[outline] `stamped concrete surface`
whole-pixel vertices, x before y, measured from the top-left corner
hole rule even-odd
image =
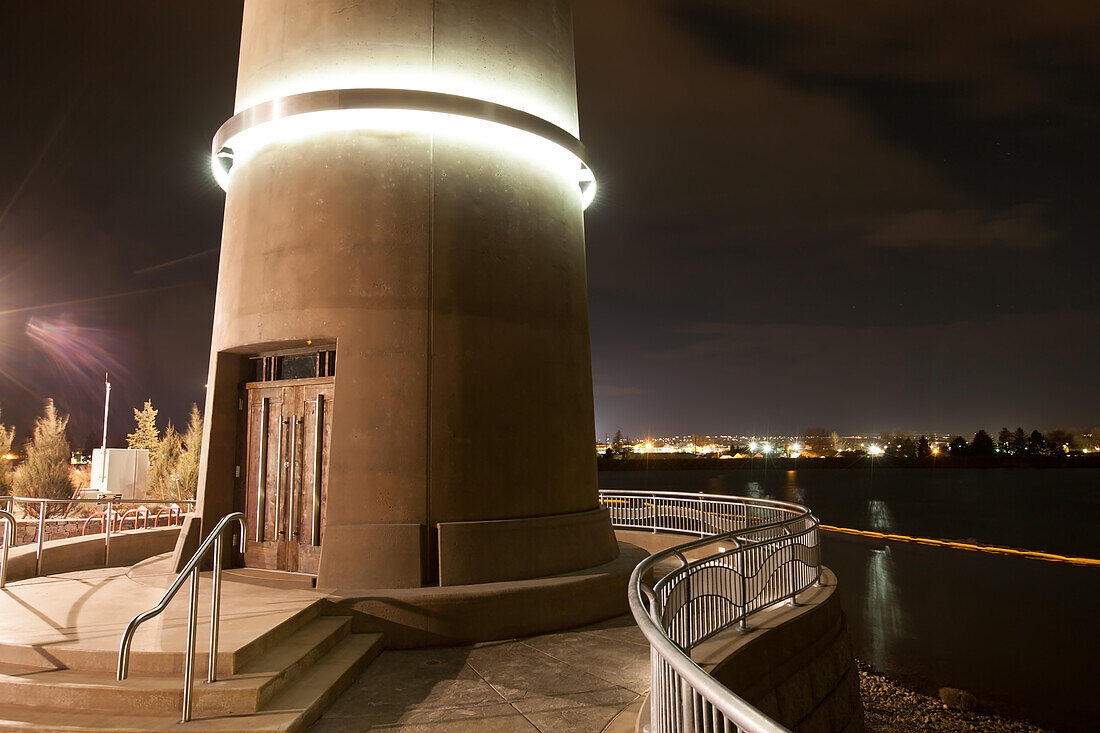
[[[521,639],[461,647],[384,651],[311,729],[318,733],[339,733],[368,730],[407,731],[603,731],[618,714],[637,701],[649,688],[649,647],[630,616],[622,616],[602,623],[569,631]]]

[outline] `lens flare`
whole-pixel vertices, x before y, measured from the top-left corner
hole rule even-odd
[[[126,379],[132,378],[130,372],[121,359],[128,352],[125,343],[116,333],[107,330],[82,326],[68,319],[31,317],[27,322],[25,330],[27,338],[47,357],[52,370],[72,395],[79,394],[92,398],[96,397],[100,391],[103,372],[110,372]]]

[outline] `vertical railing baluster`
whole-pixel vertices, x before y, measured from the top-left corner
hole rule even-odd
[[[199,590],[199,569],[196,565],[191,571],[187,637],[184,664],[184,681],[181,722],[185,723],[191,720],[192,714],[192,705],[197,627],[197,617]]]

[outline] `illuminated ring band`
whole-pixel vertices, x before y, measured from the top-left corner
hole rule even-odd
[[[562,148],[576,157],[580,165],[578,184],[581,190],[583,207],[587,208],[595,194],[595,178],[586,160],[587,152],[583,143],[569,132],[540,117],[518,109],[478,99],[433,91],[374,88],[311,91],[270,100],[244,110],[226,121],[215,134],[212,145],[212,166],[215,177],[223,189],[227,189],[229,169],[232,163],[234,138],[253,127],[299,115],[321,112],[375,109],[420,111],[447,114],[482,120],[503,125],[538,136]]]

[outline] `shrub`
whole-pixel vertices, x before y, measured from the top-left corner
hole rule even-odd
[[[72,499],[75,492],[71,474],[71,454],[66,432],[68,417],[59,415],[52,399],[47,399],[43,416],[36,420],[33,436],[26,446],[26,461],[15,474],[14,487],[16,495],[26,497],[56,499]],[[65,507],[60,507],[58,511],[64,511]]]

